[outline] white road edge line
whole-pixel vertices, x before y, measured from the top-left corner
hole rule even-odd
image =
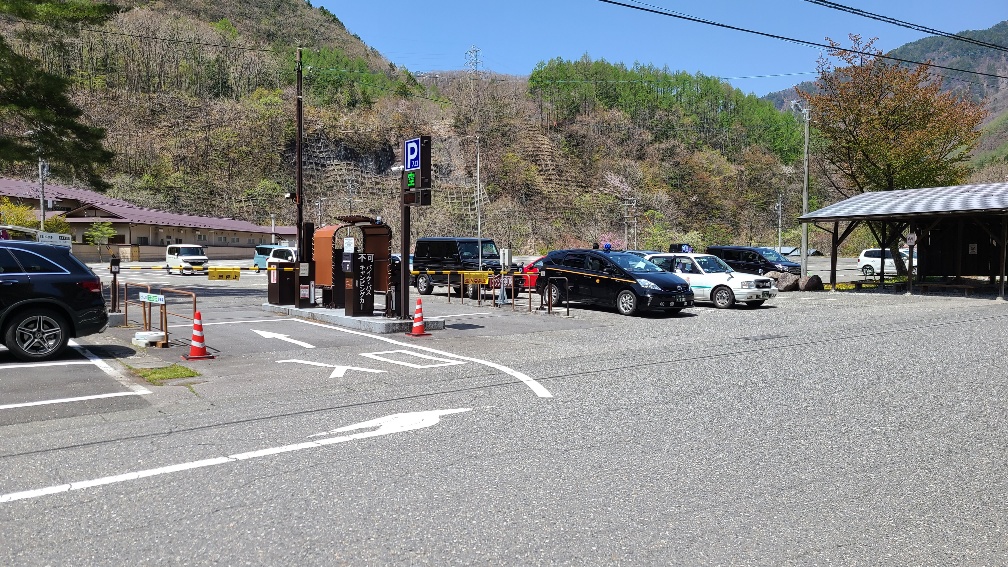
[[[142,392],[130,391],[128,392],[119,392],[69,398],[52,399],[30,402],[12,404],[0,405],[0,410],[56,404],[84,401],[117,397],[142,395],[149,394],[149,391]]]
[[[433,353],[462,360],[478,363],[503,372],[521,381],[537,395],[542,398],[552,398],[553,396],[545,387],[534,379],[523,373],[505,366],[490,361],[464,356],[411,343],[396,340],[373,334],[302,319],[294,319],[302,323],[331,329],[350,334],[358,335],[409,348]]]

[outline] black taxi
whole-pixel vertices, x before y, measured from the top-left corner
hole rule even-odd
[[[685,280],[632,253],[599,249],[569,249],[550,252],[543,260],[542,267],[536,283],[536,291],[553,306],[557,306],[566,299],[615,307],[622,315],[630,315],[640,310],[662,310],[669,313],[677,313],[693,305],[694,293]]]

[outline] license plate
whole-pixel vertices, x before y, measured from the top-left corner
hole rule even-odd
[[[769,298],[769,292],[765,291],[763,292],[762,293],[762,298]]]
[[[684,300],[683,296],[679,295],[677,295],[672,297],[673,302],[676,303],[682,303]]]

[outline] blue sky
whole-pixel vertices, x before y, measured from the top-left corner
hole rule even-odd
[[[528,75],[539,61],[555,58],[578,59],[583,55],[631,66],[636,62],[725,78],[738,89],[761,96],[815,78],[816,61],[821,50],[778,40],[686,21],[593,0],[464,0],[313,0],[313,5],[326,7],[342,21],[348,30],[396,64],[415,72],[466,69],[466,52],[473,46],[479,47],[480,69],[515,75]],[[879,38],[876,46],[886,51],[927,36],[919,32],[799,0],[760,2],[753,0],[674,1],[670,0],[620,0],[625,3],[657,8],[747,29],[824,44],[826,36],[846,43],[849,32]],[[875,1],[835,0],[835,3],[951,33],[990,27],[1008,18],[1008,4],[1003,0],[916,1],[902,0]]]

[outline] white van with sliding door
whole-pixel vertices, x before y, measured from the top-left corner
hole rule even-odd
[[[173,244],[166,247],[166,264],[167,273],[171,274],[174,269],[181,274],[191,274],[199,272],[205,272],[209,265],[209,260],[206,255],[205,250],[201,245],[191,244]]]

